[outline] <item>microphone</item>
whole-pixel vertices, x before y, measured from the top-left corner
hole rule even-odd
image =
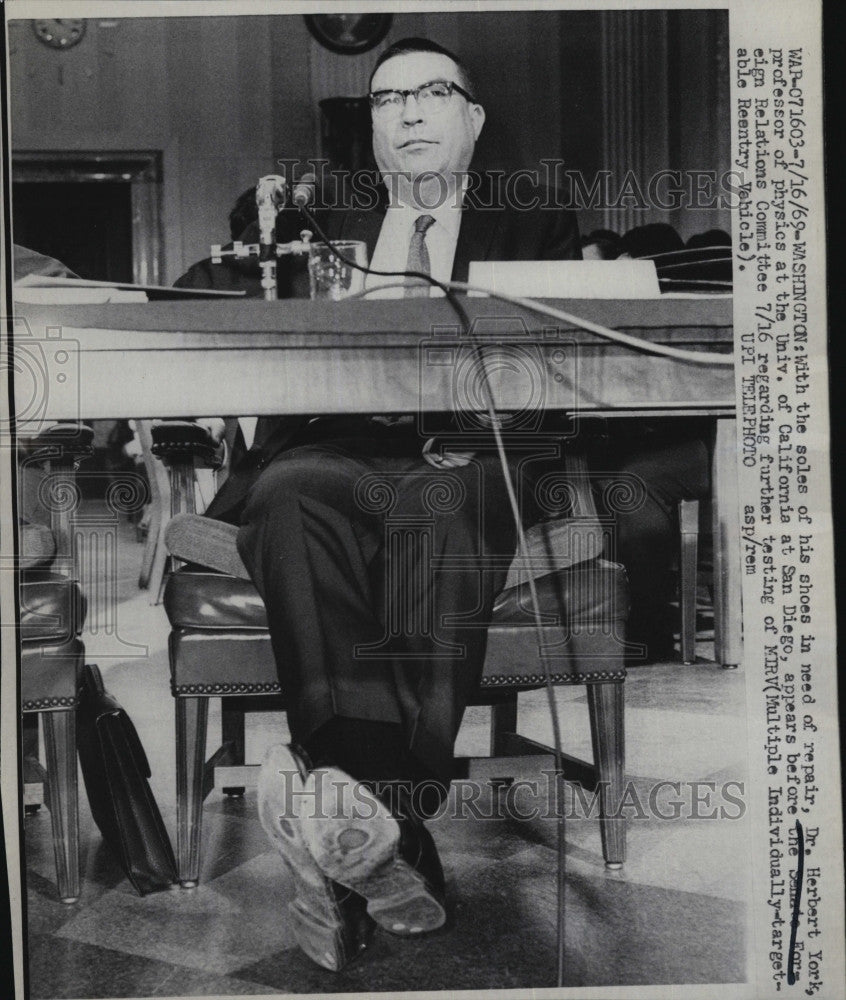
[[[265,300],[272,301],[277,299],[276,252],[275,230],[277,211],[283,207],[286,199],[285,178],[278,175],[268,175],[259,179],[256,189],[256,201],[258,212],[259,236],[259,264],[261,272],[261,284]]]
[[[272,207],[274,211],[283,206],[285,201],[285,178],[278,175],[268,175],[259,179],[256,189],[256,202],[259,209]]]
[[[314,202],[315,194],[316,177],[314,173],[310,172],[304,174],[298,182],[293,186],[292,197],[292,203],[296,208],[301,209],[305,208]]]

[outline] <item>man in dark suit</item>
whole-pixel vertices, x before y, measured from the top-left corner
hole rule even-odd
[[[488,618],[516,546],[502,471],[491,444],[474,440],[473,449],[444,450],[418,435],[414,419],[393,417],[260,420],[254,444],[206,513],[240,526],[237,548],[267,607],[269,626],[295,747],[274,747],[262,771],[259,794],[261,820],[297,879],[297,900],[291,910],[297,939],[307,953],[326,968],[338,968],[365,946],[374,920],[393,934],[418,934],[443,924],[443,879],[435,847],[420,819],[441,803],[451,776],[453,746],[465,706],[481,675]],[[473,259],[559,259],[580,257],[578,230],[572,213],[540,204],[529,210],[508,206],[468,170],[485,115],[466,71],[448,51],[423,39],[406,39],[382,54],[370,78],[374,153],[385,187],[371,206],[328,211],[321,216],[329,238],[364,240],[373,270],[423,272],[442,280],[465,280]],[[179,284],[240,286],[259,294],[256,278],[237,266],[217,273],[201,262]],[[406,532],[400,549],[385,550],[389,521],[425,524],[425,530]],[[280,268],[284,293],[299,292],[296,275]],[[406,296],[429,296],[429,284],[417,281],[403,291]],[[461,565],[448,573],[430,568],[441,556]],[[328,799],[342,806],[320,814]]]

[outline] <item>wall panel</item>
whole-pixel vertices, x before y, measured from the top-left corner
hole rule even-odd
[[[90,19],[84,41],[67,52],[51,51],[37,41],[28,21],[11,21],[9,29],[13,148],[71,150],[161,149],[164,153],[165,280],[171,281],[227,234],[227,216],[236,196],[281,157],[306,158],[320,154],[317,102],[322,97],[364,93],[376,51],[353,57],[331,54],[312,39],[300,15],[226,18]],[[489,116],[477,151],[482,167],[537,167],[541,158],[562,157],[566,166],[590,176],[607,165],[618,171],[633,163],[642,173],[665,166],[721,169],[727,167],[727,89],[715,77],[727,43],[725,18],[712,11],[651,12],[634,19],[623,11],[604,36],[597,11],[398,13],[383,47],[405,35],[424,34],[455,50],[471,66]],[[677,212],[669,219],[685,234],[726,222],[727,214]],[[583,231],[606,220],[601,211],[582,213]],[[660,213],[636,221],[656,221]],[[655,35],[654,21],[664,19]],[[633,219],[620,217],[621,228]]]

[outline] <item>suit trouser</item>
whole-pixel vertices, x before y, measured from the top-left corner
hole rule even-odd
[[[465,707],[480,678],[492,605],[502,588],[517,541],[497,456],[485,453],[466,466],[442,471],[382,441],[358,439],[307,445],[283,453],[260,475],[246,504],[237,547],[266,605],[272,644],[286,701],[292,738],[301,743],[335,716],[401,724],[411,753],[434,775],[448,780],[452,769],[452,749]]]
[[[253,486],[242,519],[237,548],[267,606],[269,629],[293,738],[301,744],[335,716],[401,725],[412,754],[435,776],[448,780],[452,769],[452,749],[465,707],[481,676],[490,611],[504,583],[517,541],[497,456],[483,453],[465,467],[439,471],[409,452],[408,442],[355,438],[299,446],[279,455]],[[628,570],[632,593],[631,636],[648,640],[665,604],[677,500],[708,494],[707,448],[701,438],[687,433],[680,437],[627,445],[609,468],[637,475],[643,480],[645,502],[631,511],[617,512],[616,553]],[[524,525],[537,518],[531,488],[536,477],[523,468],[519,491]]]

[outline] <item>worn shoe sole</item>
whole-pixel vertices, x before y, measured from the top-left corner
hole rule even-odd
[[[295,885],[296,899],[288,906],[293,932],[298,945],[305,954],[320,966],[331,971],[339,971],[366,947],[367,943],[344,918],[331,884],[313,858],[303,839],[296,813],[303,796],[304,784],[299,761],[287,746],[279,745],[270,748],[260,771],[258,787],[259,816],[263,828],[291,872]]]
[[[385,930],[401,936],[411,936],[435,930],[445,924],[446,914],[441,903],[433,894],[420,874],[399,855],[400,829],[396,819],[368,787],[336,768],[314,770],[305,781],[305,804],[300,823],[303,840],[320,869],[331,879],[353,890],[367,900],[367,913]]]

